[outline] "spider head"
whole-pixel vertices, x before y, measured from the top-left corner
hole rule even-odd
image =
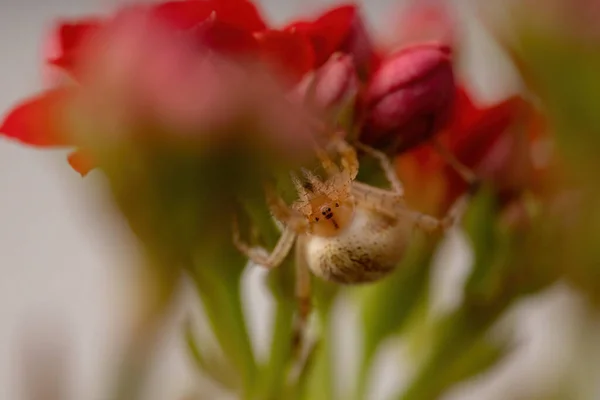
[[[301,184],[297,179],[295,182],[300,198],[295,204],[295,208],[301,212],[306,217],[309,227],[308,232],[314,235],[326,237],[330,237],[338,235],[350,224],[354,215],[354,202],[350,192],[351,180],[343,179],[342,175],[333,177],[324,182],[315,176],[306,172],[304,173],[308,180]]]
[[[312,201],[312,211],[309,217],[310,231],[311,233],[318,236],[329,237],[339,235],[344,228],[348,226],[351,221],[354,214],[354,204],[350,201],[333,201],[325,196],[322,198],[317,198]]]

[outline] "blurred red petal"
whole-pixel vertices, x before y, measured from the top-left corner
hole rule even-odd
[[[50,36],[44,51],[44,57],[48,63],[59,67],[74,75],[77,64],[78,53],[83,43],[92,35],[97,32],[102,25],[101,19],[86,19],[75,22],[64,22],[59,24],[53,31]]]
[[[307,37],[301,34],[288,31],[282,31],[269,30],[255,34],[260,46],[260,51],[265,60],[272,64],[284,74],[295,82],[299,81],[303,75],[314,68],[315,55],[311,45]]]
[[[199,43],[223,54],[236,55],[257,54],[259,47],[257,41],[252,33],[234,26],[225,24],[215,20],[206,20],[194,33],[194,38]]]
[[[449,127],[449,144],[461,161],[467,165],[472,166],[478,164],[500,136],[506,131],[525,108],[527,104],[521,97],[515,96],[487,108],[477,108],[465,91],[461,89],[457,93],[457,105],[455,117]]]
[[[339,50],[352,55],[356,63],[358,72],[366,78],[377,68],[382,58],[375,50],[373,44],[362,17],[357,11],[351,23],[349,32],[342,44]]]
[[[175,27],[179,29],[186,30],[192,28],[205,21],[210,15],[214,11],[213,2],[209,1],[195,1],[191,0],[185,1],[171,1],[157,4],[153,10],[155,16],[170,23]]]
[[[464,89],[458,89],[457,94],[457,100],[454,119],[444,134],[448,146],[458,159],[465,165],[479,173],[490,175],[478,170],[483,161],[492,162],[495,166],[495,176],[485,176],[485,179],[490,179],[497,185],[510,185],[511,182],[501,182],[513,179],[505,175],[514,173],[506,165],[514,162],[514,152],[522,150],[514,146],[514,135],[510,129],[531,109],[526,101],[518,96],[514,96],[494,105],[484,108],[478,108]],[[445,204],[446,208],[467,189],[467,185],[454,169],[447,165],[444,168],[448,186],[448,191]]]
[[[183,0],[179,1],[171,1],[159,4],[153,9],[156,16],[169,22],[179,29],[187,30],[195,27],[206,20],[209,16],[219,21],[250,32],[265,29],[266,25],[259,13],[255,5],[246,0]]]
[[[334,52],[340,49],[350,33],[354,21],[357,17],[357,9],[355,5],[343,5],[329,10],[313,21],[296,21],[286,26],[285,31],[298,32],[306,35],[310,40],[315,52],[315,62],[317,67],[325,63]]]
[[[86,176],[88,173],[96,167],[94,160],[90,152],[86,150],[76,150],[68,155],[68,161],[72,168],[76,171],[81,174],[82,177]]]
[[[522,144],[514,140],[520,136],[513,130],[519,122],[526,123],[531,117],[532,108],[523,98],[515,96],[488,107],[478,107],[464,88],[457,86],[454,114],[447,128],[438,134],[439,141],[450,150],[460,162],[472,169],[483,179],[489,181],[504,194],[516,193],[528,181],[530,174],[528,154]],[[411,196],[406,200],[421,211],[426,210],[437,215],[443,215],[457,198],[467,190],[467,182],[430,146],[422,146],[401,155],[398,159],[398,168],[406,187],[413,189],[406,192]],[[529,137],[523,138],[527,143]]]
[[[466,90],[457,84],[456,89],[454,111],[450,125],[452,130],[455,132],[460,132],[465,131],[467,127],[471,126],[479,117],[480,110],[475,105]]]
[[[245,0],[213,0],[212,3],[215,4],[216,16],[217,20],[248,31],[259,31],[267,28],[266,24],[255,5],[251,1]]]
[[[61,125],[61,118],[67,104],[72,95],[72,89],[68,88],[60,88],[48,91],[21,104],[14,108],[3,121],[0,127],[0,134],[33,146],[65,146],[71,144]]]

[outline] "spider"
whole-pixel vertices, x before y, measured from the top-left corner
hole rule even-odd
[[[292,179],[299,198],[290,207],[271,189],[267,189],[267,201],[273,216],[284,225],[282,234],[271,253],[262,247],[249,245],[242,240],[235,224],[233,234],[233,240],[236,247],[254,263],[270,269],[279,266],[296,243],[296,261],[297,267],[296,294],[299,305],[299,320],[305,322],[310,310],[310,271],[315,275],[328,281],[343,284],[356,284],[373,282],[383,278],[395,269],[405,253],[415,228],[428,232],[444,231],[452,226],[466,204],[468,194],[458,199],[446,216],[440,219],[410,209],[404,202],[402,185],[389,159],[384,153],[357,142],[352,146],[338,135],[330,139],[329,145],[339,156],[341,166],[334,163],[325,148],[316,146],[316,154],[326,174],[326,179],[322,179],[310,171],[303,169],[304,181],[292,173]],[[355,180],[360,169],[356,149],[377,160],[390,185],[389,189],[378,188]],[[476,182],[475,176],[441,146],[434,142],[437,151],[472,185]]]

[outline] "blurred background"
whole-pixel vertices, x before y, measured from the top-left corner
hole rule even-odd
[[[65,163],[65,152],[31,149],[1,138],[0,143],[0,399],[25,399],[28,395],[25,377],[44,367],[44,355],[50,362],[50,369],[57,374],[64,373],[70,386],[64,398],[102,400],[131,317],[131,305],[137,283],[138,244],[105,195],[103,178],[100,172],[93,172],[84,180]],[[508,333],[519,348],[490,371],[454,389],[446,399],[543,399],[559,382],[577,382],[581,388],[596,389],[578,398],[600,398],[600,346],[585,336],[594,330],[580,299],[564,285],[557,285],[513,308],[495,329],[499,334]],[[21,99],[37,91],[42,83],[40,60],[44,35],[54,18],[75,17],[109,10],[114,2],[95,0],[3,0],[0,6],[0,74],[1,78],[0,110],[6,111]],[[519,91],[520,82],[507,60],[476,20],[467,1],[451,1],[460,14],[459,35],[462,44],[459,74],[467,78],[478,100],[485,104]],[[196,296],[191,288],[181,296],[168,330],[162,339],[157,366],[153,372],[146,398],[150,400],[179,399],[199,387],[215,390],[205,398],[226,399],[225,395],[202,380],[188,356],[179,329],[189,311],[199,313]],[[456,232],[450,234],[439,257],[433,280],[433,307],[442,311],[460,302],[460,288],[472,258],[464,237]],[[272,306],[262,281],[263,271],[254,267],[246,272],[244,288],[252,338],[259,354],[267,350]],[[401,344],[392,351],[381,350],[373,376],[372,399],[384,399],[409,380],[411,369],[407,363],[399,368],[396,361]],[[293,15],[311,14],[334,2],[313,0],[307,1],[262,0],[258,2],[271,22],[285,21]],[[404,2],[393,0],[368,0],[363,7],[370,29],[376,34],[384,35],[394,23],[390,11],[401,12]],[[342,358],[337,361],[351,377],[352,357],[357,341],[351,330],[343,329],[356,317],[342,300],[336,306],[336,321]],[[58,358],[51,352],[60,349]]]

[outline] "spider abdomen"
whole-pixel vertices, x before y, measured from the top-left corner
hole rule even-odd
[[[360,208],[355,213],[353,220],[347,228],[338,235],[332,237],[308,236],[304,242],[305,259],[309,267],[314,274],[327,280],[338,283],[351,284],[367,283],[381,279],[392,271],[403,257],[412,233],[413,225],[409,220],[401,219],[392,219],[379,213]]]

